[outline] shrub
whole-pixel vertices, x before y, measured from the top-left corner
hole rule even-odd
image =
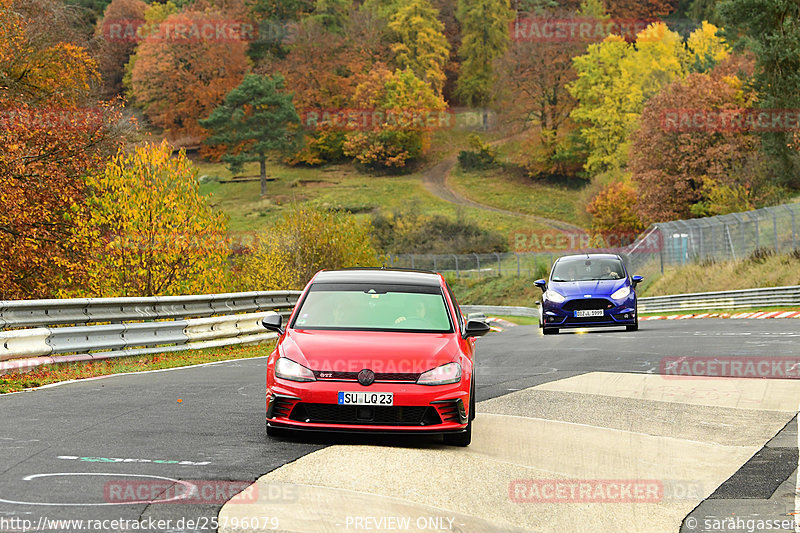
[[[473,134],[469,139],[471,150],[461,151],[458,156],[458,161],[461,168],[466,171],[473,170],[482,170],[490,168],[496,165],[496,151],[487,144],[483,143],[477,135]]]
[[[241,259],[237,274],[241,290],[301,290],[315,273],[322,269],[377,266],[380,262],[378,256],[370,241],[370,223],[356,220],[350,213],[325,210],[316,208],[294,206],[277,225],[264,234]]]
[[[498,232],[484,230],[475,224],[460,218],[453,220],[441,215],[422,215],[412,210],[405,212],[396,212],[388,216],[378,214],[373,216],[373,235],[377,245],[382,251],[394,254],[415,253],[419,254],[428,253],[487,253],[508,251],[508,241]]]

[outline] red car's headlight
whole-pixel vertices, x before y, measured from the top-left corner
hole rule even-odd
[[[316,381],[314,374],[311,370],[301,365],[290,359],[283,357],[279,357],[275,364],[275,373],[276,377],[293,381],[302,382]]]
[[[417,381],[417,384],[428,385],[439,385],[457,383],[461,380],[461,365],[457,363],[448,363],[428,371],[421,374]]]

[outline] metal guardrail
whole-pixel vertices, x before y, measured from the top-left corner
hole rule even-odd
[[[260,342],[275,337],[275,333],[267,332],[260,323],[264,317],[276,313],[287,315],[297,302],[300,291],[276,291],[167,297],[0,301],[0,323],[5,327],[29,327],[0,332],[0,372],[29,369],[44,364],[81,361]],[[33,327],[29,326],[64,326],[60,327]]]
[[[760,288],[740,290],[697,293],[639,298],[639,312],[672,312],[698,310],[732,309],[780,306],[800,306],[800,286],[788,286],[786,287]]]
[[[642,297],[638,299],[638,309],[640,313],[649,312],[679,312],[684,311],[752,308],[781,306],[800,306],[800,286],[788,286],[784,287],[760,288],[740,290],[695,293],[650,297]],[[503,315],[510,316],[539,317],[539,308],[500,306],[461,305],[462,313],[483,313],[489,315]]]
[[[15,328],[73,324],[77,325],[104,322],[118,323],[132,321],[187,318],[291,308],[299,297],[300,291],[257,291],[251,292],[179,296],[108,298],[77,298],[73,299],[0,301],[0,328]]]
[[[517,316],[539,318],[539,312],[538,308],[534,308],[513,306],[492,306],[470,305],[461,305],[460,307],[463,314],[482,313],[486,315]]]

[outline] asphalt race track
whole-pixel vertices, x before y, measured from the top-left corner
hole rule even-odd
[[[632,531],[794,531],[798,454],[796,413],[800,404],[800,379],[687,378],[661,375],[668,365],[696,359],[800,358],[800,320],[719,320],[643,321],[640,331],[608,330],[543,337],[536,327],[517,327],[479,339],[477,379],[478,412],[470,448],[447,448],[432,437],[367,438],[318,436],[272,440],[264,435],[264,358],[78,382],[0,397],[0,532],[43,531],[227,531]],[[187,486],[196,488],[192,498],[185,498]]]

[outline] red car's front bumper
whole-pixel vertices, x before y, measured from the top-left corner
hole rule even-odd
[[[443,433],[463,430],[472,416],[469,412],[470,390],[468,381],[464,378],[458,384],[429,386],[412,383],[395,383],[377,382],[366,388],[357,382],[347,381],[322,381],[299,383],[278,379],[267,388],[267,423],[272,427],[325,431],[354,432],[352,431]],[[393,392],[393,406],[355,406],[338,404],[338,394],[340,392],[366,391],[378,393]]]

